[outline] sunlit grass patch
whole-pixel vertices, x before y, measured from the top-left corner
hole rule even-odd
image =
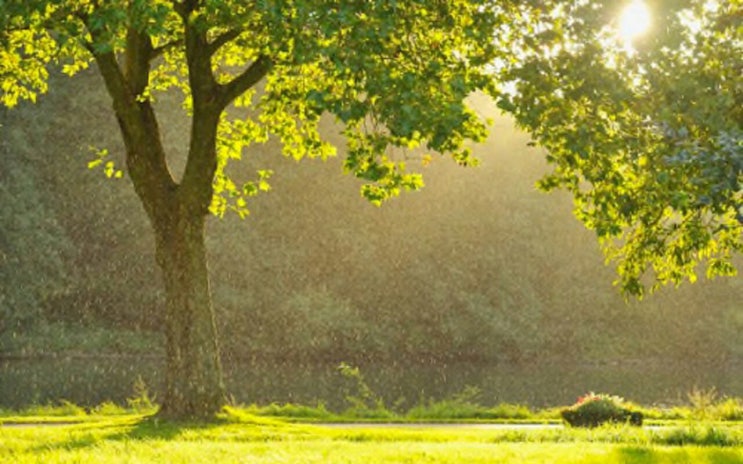
[[[362,429],[339,425],[334,427],[288,423],[243,412],[233,412],[231,416],[210,424],[161,422],[155,418],[118,418],[82,424],[54,427],[0,428],[0,462],[19,463],[103,462],[110,463],[278,463],[438,463],[617,463],[701,463],[730,464],[743,462],[743,440],[719,446],[709,442],[707,446],[662,444],[663,440],[675,434],[658,431],[645,431],[619,427],[609,427],[590,430],[555,429],[519,431],[495,431],[474,426],[406,427],[400,425],[393,427],[372,426]]]

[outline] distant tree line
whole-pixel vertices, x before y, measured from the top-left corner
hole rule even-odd
[[[280,148],[269,143],[243,170],[275,168],[271,192],[255,198],[249,207],[256,217],[211,219],[208,226],[214,299],[228,357],[273,357],[348,360],[374,358],[453,359],[532,362],[549,356],[572,360],[640,359],[659,356],[703,360],[740,359],[743,354],[743,318],[739,310],[743,287],[741,279],[722,279],[662,291],[641,301],[624,301],[612,284],[613,270],[605,267],[592,235],[570,216],[571,204],[567,195],[538,193],[533,184],[545,170],[542,158],[483,99],[478,108],[497,117],[490,141],[474,150],[483,157],[483,165],[467,172],[456,166],[433,162],[426,170],[428,190],[406,195],[381,208],[364,205],[355,179],[343,177],[338,161],[297,164],[271,153]],[[84,171],[99,149],[121,150],[100,81],[90,72],[70,80],[52,79],[52,85],[59,88],[33,107],[0,113],[0,341],[30,335],[39,325],[64,323],[74,327],[105,327],[115,330],[158,332],[164,299],[154,261],[151,232],[145,215],[125,179],[106,179],[99,170]],[[166,141],[177,148],[186,122],[175,109],[177,102],[163,98],[157,110],[173,114],[164,130]]]

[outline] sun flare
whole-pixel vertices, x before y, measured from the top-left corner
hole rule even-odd
[[[649,29],[651,22],[651,16],[650,11],[646,4],[640,0],[635,0],[624,8],[619,19],[619,37],[629,46],[633,39],[643,34]]]

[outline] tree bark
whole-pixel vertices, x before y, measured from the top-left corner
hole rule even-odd
[[[165,325],[167,365],[165,397],[159,415],[170,418],[209,418],[219,411],[226,401],[213,306],[211,302],[204,235],[205,215],[189,213],[187,208],[175,207],[166,219],[156,226],[157,259],[164,278],[167,303],[164,321]]]

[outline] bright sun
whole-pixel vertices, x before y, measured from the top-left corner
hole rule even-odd
[[[633,2],[627,5],[623,10],[619,19],[619,34],[621,39],[629,46],[632,40],[641,35],[649,29],[651,21],[651,16],[650,11],[645,3],[641,0],[633,0]]]

